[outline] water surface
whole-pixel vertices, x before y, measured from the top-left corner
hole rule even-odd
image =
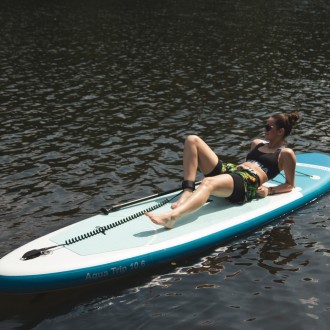
[[[280,111],[300,111],[302,119],[287,143],[297,152],[330,152],[329,23],[329,3],[324,0],[305,1],[173,0],[162,1],[114,0],[79,1],[3,0],[0,4],[0,120],[0,209],[0,256],[37,237],[95,214],[101,207],[177,187],[182,179],[181,160],[184,137],[189,134],[197,134],[204,138],[223,159],[238,162],[243,160],[252,138],[262,135],[262,126],[268,115]],[[0,326],[5,329],[68,329],[73,327],[127,329],[181,328],[254,329],[326,329],[330,319],[329,282],[329,194],[251,235],[183,261],[174,260],[172,264],[136,278],[72,292],[19,297],[0,296]]]

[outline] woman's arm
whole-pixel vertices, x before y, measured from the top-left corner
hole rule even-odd
[[[290,148],[286,148],[281,151],[279,159],[279,168],[284,171],[285,175],[285,183],[272,187],[266,188],[268,187],[260,186],[258,189],[258,193],[259,197],[265,197],[269,195],[279,194],[289,192],[294,188],[295,173],[296,165],[296,158],[294,152]]]
[[[286,148],[281,151],[279,159],[279,168],[284,171],[285,177],[285,183],[279,185],[275,187],[272,187],[268,188],[268,195],[278,194],[283,193],[290,192],[294,188],[295,176],[296,162],[296,158],[294,153],[292,149]]]

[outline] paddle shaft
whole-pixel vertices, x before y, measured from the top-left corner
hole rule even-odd
[[[123,203],[118,204],[111,206],[108,210],[107,208],[103,208],[101,209],[102,213],[107,214],[118,209],[134,204],[152,199],[156,197],[159,197],[182,190],[182,188],[178,188],[174,189],[147,196],[130,201]],[[200,184],[200,180],[199,182],[196,182],[196,184]]]

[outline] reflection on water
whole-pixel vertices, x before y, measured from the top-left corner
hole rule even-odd
[[[0,257],[33,238],[82,219],[105,206],[178,186],[181,179],[181,163],[182,143],[186,134],[197,134],[203,137],[224,160],[243,161],[250,140],[261,134],[264,120],[272,112],[299,110],[303,119],[288,142],[297,152],[314,151],[330,153],[329,22],[329,4],[326,0],[282,1],[181,0],[177,1],[103,0],[89,1],[2,0],[0,4],[0,119],[0,206],[1,210]],[[165,328],[169,323],[204,326],[230,324],[232,329],[248,329],[250,324],[262,328],[273,314],[260,315],[255,311],[272,302],[279,303],[289,311],[294,310],[307,328],[318,313],[318,328],[322,330],[322,313],[329,310],[320,289],[328,275],[324,259],[330,255],[326,239],[329,219],[327,196],[308,210],[295,215],[295,221],[276,226],[245,241],[230,245],[223,251],[205,255],[202,262],[190,260],[174,275],[160,277],[159,283],[167,282],[166,286],[152,286],[147,289],[140,283],[118,293],[107,286],[104,300],[100,292],[73,299],[62,309],[59,303],[61,296],[51,305],[47,296],[43,302],[25,301],[20,309],[25,316],[16,322],[16,317],[8,317],[6,323],[18,328],[21,321],[32,326],[49,327],[49,321],[42,322],[44,317],[54,318],[54,325],[72,323],[81,326],[76,315],[89,315],[94,324],[103,324],[108,318],[109,308],[117,314],[115,325],[127,328],[128,313],[135,328],[155,324]],[[320,294],[312,318],[301,306],[313,296],[316,289]],[[29,303],[43,309],[43,317],[33,311],[27,316],[23,311]],[[306,296],[301,295],[298,288],[301,282],[305,283]],[[289,323],[290,328],[301,328],[302,324]],[[290,292],[291,304],[282,302]],[[193,298],[196,304],[186,307]]]
[[[296,245],[295,241],[292,236],[290,232],[290,228],[274,228],[270,234],[269,240],[264,245],[260,252],[259,266],[263,267],[273,274],[283,270],[290,271],[296,271],[299,269],[292,266],[294,260],[298,258],[304,252],[295,249]]]
[[[224,249],[222,249],[207,257],[199,264],[192,267],[186,271],[190,274],[197,274],[203,272],[208,272],[211,276],[225,271],[224,280],[242,273],[241,272],[240,266],[244,266],[249,267],[255,264],[256,259],[247,260],[246,255],[249,254],[251,249],[256,249],[258,266],[267,270],[270,274],[277,275],[282,275],[279,273],[286,273],[286,271],[298,271],[300,267],[295,264],[299,262],[299,258],[303,253],[297,245],[291,233],[291,220],[287,219],[283,224],[272,227],[268,230],[262,230],[246,240],[241,241],[238,245],[231,245]],[[228,273],[226,268],[229,263],[239,267],[232,273]],[[304,247],[314,247],[309,245]]]

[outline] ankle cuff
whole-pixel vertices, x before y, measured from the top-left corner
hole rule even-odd
[[[185,189],[191,189],[193,192],[195,189],[195,182],[193,181],[188,180],[184,180],[182,183],[182,187],[183,191]]]

